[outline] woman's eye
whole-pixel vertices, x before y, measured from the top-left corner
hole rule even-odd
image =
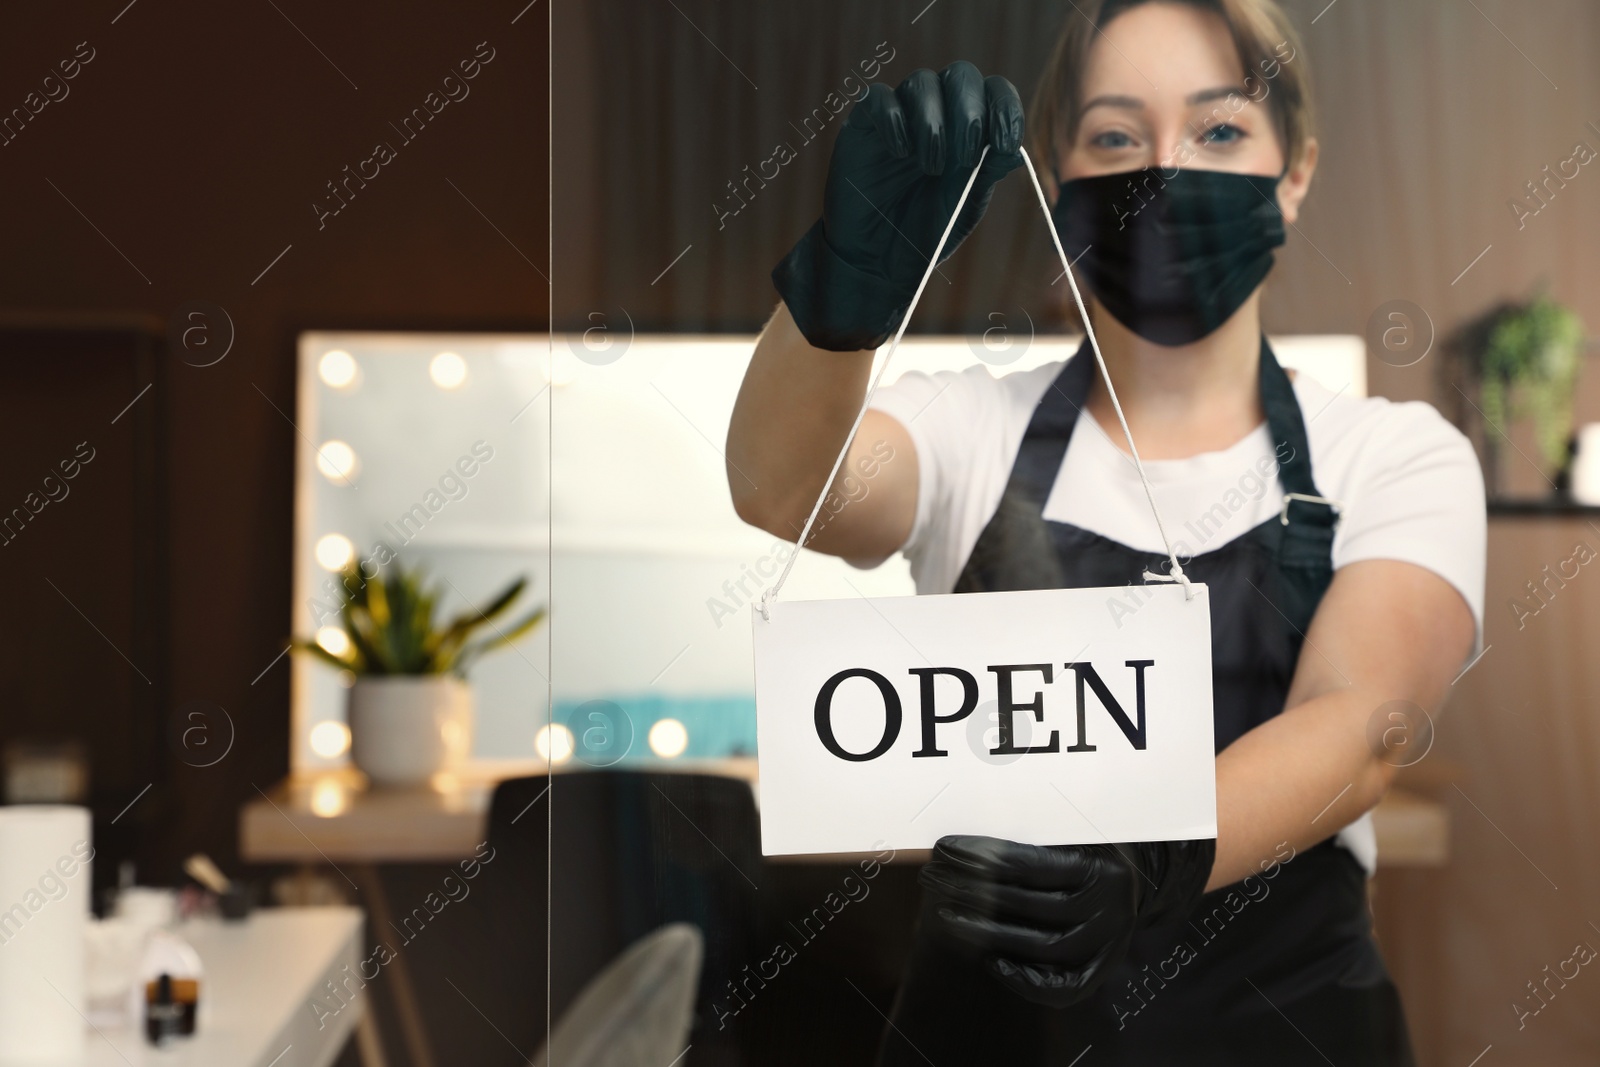
[[[1133,141],[1125,132],[1113,130],[1100,133],[1091,139],[1090,143],[1095,147],[1109,149],[1125,148],[1131,146]]]
[[[1206,143],[1215,144],[1232,143],[1244,136],[1244,131],[1235,125],[1224,123],[1209,128],[1202,133],[1201,140]]]

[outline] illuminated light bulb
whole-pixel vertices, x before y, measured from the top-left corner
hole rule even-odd
[[[316,542],[314,553],[317,562],[328,571],[339,572],[353,560],[355,553],[354,546],[348,538],[340,534],[331,533],[325,535]]]
[[[343,813],[347,806],[347,793],[337,780],[321,779],[314,784],[310,799],[311,810],[317,816],[325,818],[333,818]],[[340,725],[333,723],[323,723],[322,725]]]
[[[467,367],[465,362],[457,353],[448,351],[439,353],[432,358],[429,365],[429,374],[435,385],[442,389],[453,390],[462,385],[467,376]]]
[[[326,351],[318,362],[319,375],[328,386],[340,389],[346,388],[355,382],[360,369],[354,358],[346,351],[338,349]]]
[[[544,726],[537,733],[535,739],[535,749],[539,756],[555,764],[562,764],[572,757],[574,746],[574,737],[570,729],[564,725],[558,723]]]
[[[648,735],[648,745],[656,755],[664,759],[672,759],[681,755],[686,749],[688,742],[688,733],[683,723],[673,718],[664,718],[653,724]]]
[[[348,484],[359,470],[359,460],[350,445],[342,440],[333,439],[323,443],[317,450],[316,459],[317,468],[326,478],[338,484]]]
[[[440,725],[441,736],[445,743],[446,749],[453,754],[461,754],[466,742],[470,740],[469,736],[462,723],[457,720],[448,720]]]
[[[335,721],[324,721],[315,726],[311,731],[309,737],[309,744],[315,754],[326,759],[334,759],[344,754],[348,749],[350,741],[350,731],[344,723]]]
[[[342,658],[346,656],[350,650],[351,643],[347,634],[341,627],[329,625],[318,629],[315,636],[316,643],[327,652],[335,657]]]

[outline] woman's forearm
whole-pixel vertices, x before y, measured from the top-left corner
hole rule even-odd
[[[1367,728],[1380,708],[1397,701],[1430,715],[1438,713],[1474,644],[1475,622],[1467,602],[1449,582],[1423,567],[1398,560],[1374,559],[1352,562],[1337,571],[1308,630],[1286,710],[1242,736],[1216,757],[1218,834],[1216,858],[1208,889],[1227,885],[1259,870],[1283,841],[1298,851],[1320,842],[1375,806],[1391,783],[1402,744],[1424,741],[1421,736],[1389,737],[1375,749]]]
[[[735,508],[741,518],[778,536],[793,538],[818,495],[860,407],[871,374],[873,351],[837,352],[812,348],[798,329],[787,307],[781,303],[759,338],[732,412],[726,449],[727,473]]]
[[[1306,701],[1253,729],[1217,756],[1217,852],[1208,892],[1260,871],[1263,863],[1273,860],[1283,841],[1298,851],[1324,840],[1378,803],[1392,780],[1393,767],[1376,757],[1366,742],[1366,723],[1379,701],[1359,689],[1349,687]]]

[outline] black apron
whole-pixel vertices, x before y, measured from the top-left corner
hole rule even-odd
[[[1034,1005],[1014,994],[978,966],[927,936],[924,917],[880,1053],[881,1065],[1050,1064],[1058,1067],[1293,1064],[1381,1067],[1414,1063],[1398,996],[1371,938],[1364,868],[1331,838],[1297,853],[1286,846],[1260,874],[1205,895],[1191,915],[1136,933],[1127,957],[1090,999],[1061,1011]],[[1215,743],[1217,752],[1283,709],[1309,623],[1332,577],[1331,547],[1337,515],[1324,503],[1294,499],[1279,513],[1240,537],[1185,563],[1186,575],[1207,585],[1211,604]],[[1043,519],[1042,512],[1097,367],[1086,344],[1063,368],[1032,416],[1003,496],[956,584],[955,592],[1140,585],[1145,570],[1165,571],[1163,555],[1139,551],[1075,526]],[[1291,383],[1262,338],[1259,387],[1285,493],[1316,497],[1304,422]]]

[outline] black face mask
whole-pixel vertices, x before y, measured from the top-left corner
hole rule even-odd
[[[1274,261],[1271,249],[1285,243],[1284,220],[1275,200],[1278,178],[1201,170],[1151,168],[1063,182],[1052,216],[1065,252],[1105,309],[1129,330],[1157,344],[1172,346],[1194,342],[1213,332],[1232,316],[1268,274]]]

